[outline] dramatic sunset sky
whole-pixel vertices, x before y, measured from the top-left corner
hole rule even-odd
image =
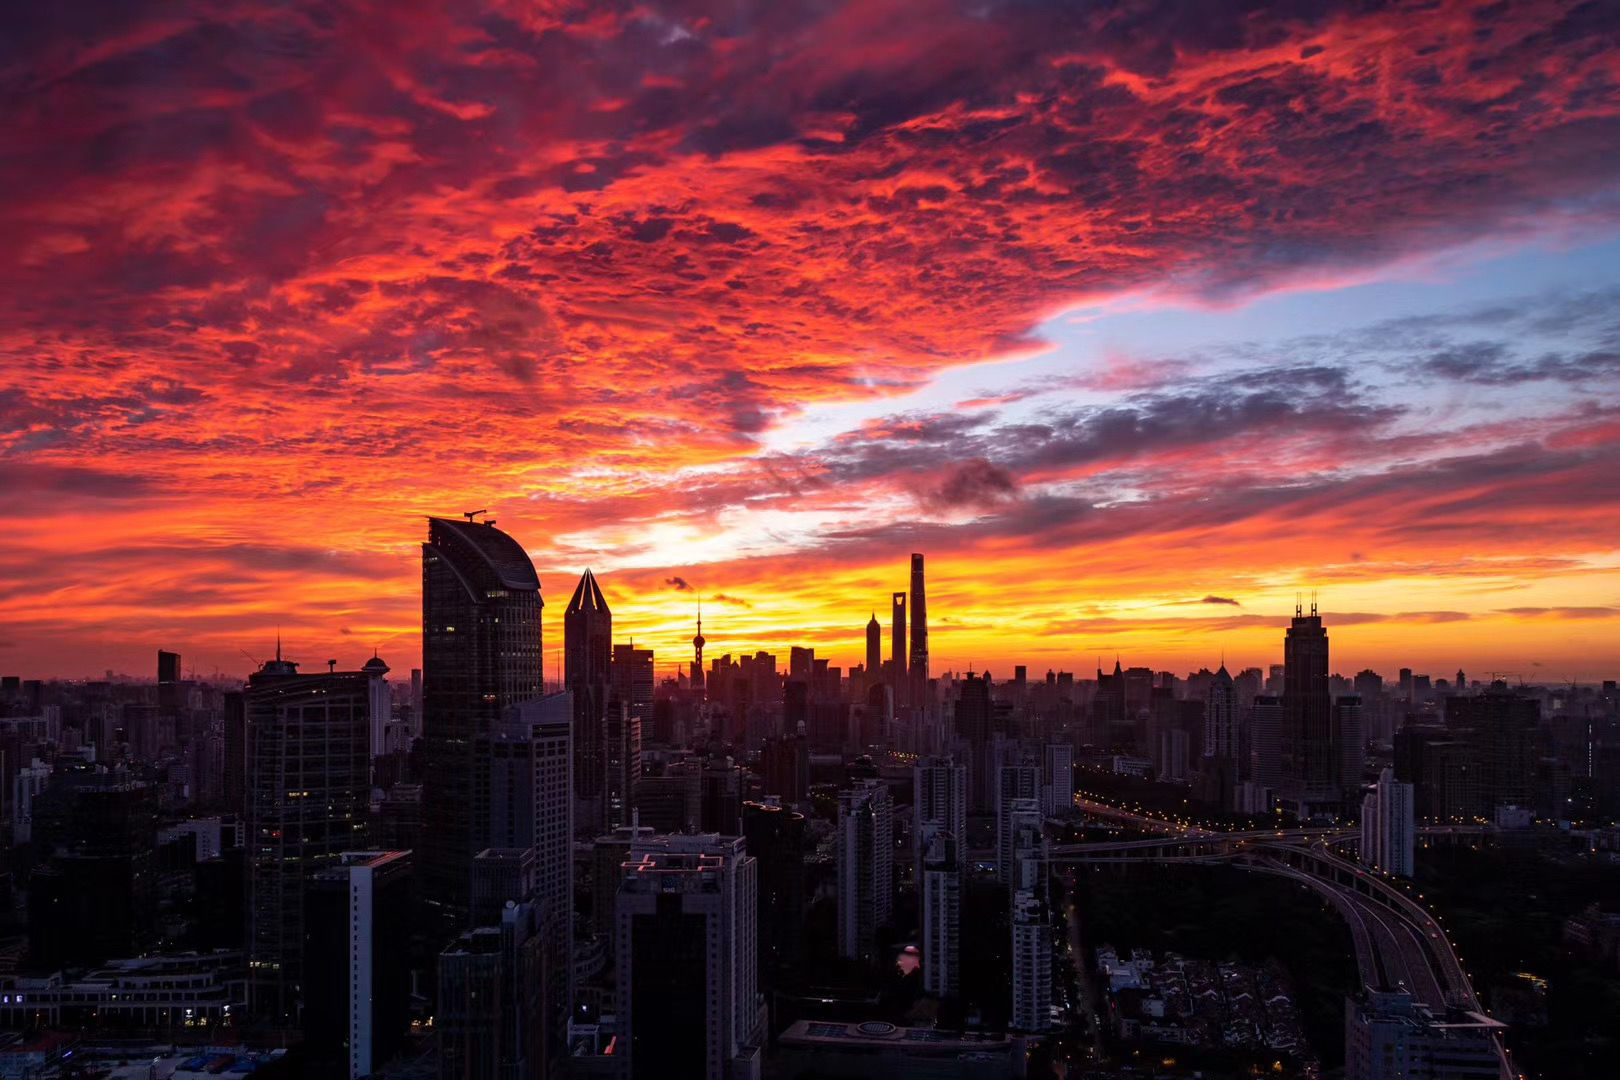
[[[244,675],[281,632],[296,660],[356,665],[376,646],[397,671],[418,663],[423,517],[485,508],[531,552],[544,584],[548,656],[578,572],[592,566],[615,610],[617,636],[658,650],[660,675],[685,657],[700,593],[710,654],[811,643],[842,666],[858,662],[863,623],[906,583],[908,552],[928,554],[933,667],[1089,671],[1100,657],[1171,669],[1275,663],[1297,590],[1317,589],[1340,669],[1511,671],[1536,681],[1620,676],[1620,12],[1612,2],[1078,0],[444,3],[119,3],[5,4],[0,33],[0,672],[30,677],[152,671],[156,647],[178,649],[200,674]]]

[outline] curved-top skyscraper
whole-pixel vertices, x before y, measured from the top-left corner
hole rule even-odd
[[[540,583],[531,561],[521,545],[509,535],[468,515],[466,521],[430,517],[428,541],[423,544],[423,737],[428,766],[424,780],[424,875],[429,897],[463,910],[467,905],[472,861],[483,840],[474,827],[473,739],[492,730],[507,707],[542,696],[543,668]]]

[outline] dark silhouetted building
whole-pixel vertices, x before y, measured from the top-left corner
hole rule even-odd
[[[414,927],[413,876],[409,852],[343,852],[332,865],[313,874],[306,893],[303,1020],[308,1075],[358,1080],[372,1075],[400,1050],[409,1024],[410,976],[408,950],[403,947]]]
[[[637,844],[631,860],[625,864],[617,899],[617,1007],[621,1033],[616,1074],[623,1080],[681,1077],[693,1080],[737,1080],[758,1074],[765,1015],[758,988],[757,864],[742,839],[700,835],[652,837]]]
[[[559,971],[547,963],[543,929],[545,918],[535,903],[511,903],[503,908],[499,924],[467,930],[438,957],[439,1002],[435,1022],[439,1044],[439,1077],[446,1080],[537,1080],[547,1075],[548,1050],[547,1003],[552,997],[547,975]]]
[[[421,867],[426,895],[459,911],[467,907],[472,857],[485,846],[473,817],[473,741],[491,730],[508,707],[539,697],[543,691],[540,585],[530,559],[518,542],[489,522],[476,523],[430,518],[428,540],[423,546],[423,707],[425,831]]]
[[[920,716],[929,704],[929,655],[923,555],[914,552],[911,556],[910,581],[910,634],[908,678],[909,684],[908,703],[914,711],[914,716]]]
[[[1535,793],[1538,733],[1541,725],[1540,704],[1536,699],[1513,692],[1504,682],[1496,681],[1482,695],[1446,697],[1444,704],[1445,725],[1452,733],[1467,740],[1474,749],[1480,803],[1487,816],[1493,816],[1498,806],[1532,806]]]
[[[877,780],[867,780],[857,787],[840,792],[835,846],[837,881],[838,948],[841,956],[872,962],[876,960],[876,931],[892,921],[894,897],[893,806],[887,786]]]
[[[1329,638],[1313,603],[1309,616],[1298,607],[1284,642],[1283,721],[1280,740],[1282,797],[1284,804],[1302,818],[1310,816],[1316,808],[1338,803],[1337,779],[1343,754],[1334,737],[1333,711],[1329,687]]]
[[[246,711],[249,744],[247,794],[249,1012],[279,1024],[294,1019],[303,980],[305,891],[311,874],[335,862],[342,853],[366,847],[370,784],[369,727],[370,677],[358,671],[301,675],[279,656],[248,679]]]
[[[892,608],[891,612],[892,630],[891,658],[889,666],[889,681],[894,690],[894,695],[897,706],[909,704],[907,697],[909,686],[907,670],[907,593],[895,591],[892,595]]]
[[[574,694],[573,738],[575,818],[578,829],[598,832],[606,820],[605,803],[607,798],[606,727],[612,672],[612,616],[592,571],[585,570],[564,613],[565,686]],[[627,704],[628,698],[619,698],[620,704]]]
[[[777,804],[748,802],[743,805],[743,833],[748,854],[756,860],[758,879],[758,908],[759,954],[762,982],[768,988],[792,982],[798,975],[803,961],[803,930],[806,906],[805,897],[806,822],[804,815]]]

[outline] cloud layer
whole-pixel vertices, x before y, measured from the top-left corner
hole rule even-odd
[[[964,626],[942,635],[940,656],[1082,655],[1110,629],[1065,607],[1240,603],[1310,579],[1371,590],[1396,614],[1400,590],[1449,581],[1431,610],[1468,607],[1469,625],[1591,621],[1613,601],[1620,415],[1605,405],[1620,373],[1615,297],[1597,292],[1378,323],[1359,332],[1205,355],[1142,357],[1051,385],[1002,385],[951,411],[892,410],[784,447],[775,436],[816,409],[901,398],[951,368],[1038,351],[1037,324],[1064,308],[1134,295],[1155,304],[1233,305],[1273,291],[1329,288],[1456,245],[1612,228],[1620,218],[1620,40],[1603,3],[996,3],[693,3],[20,5],[0,16],[1,171],[0,510],[13,525],[0,564],[0,608],[15,664],[76,674],[172,645],[222,664],[280,620],[322,651],[340,632],[412,655],[419,515],[488,505],[536,555],[554,592],[592,561],[645,641],[679,649],[687,580],[722,603],[741,647],[800,639],[853,644],[866,608],[903,583],[904,553],[922,549]],[[1465,602],[1458,591],[1506,582],[1534,603]],[[1524,647],[1594,657],[1598,646],[1523,631]],[[1600,575],[1597,607],[1568,580]],[[1123,643],[1152,652],[1150,620]]]

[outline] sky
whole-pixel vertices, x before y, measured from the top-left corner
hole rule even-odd
[[[933,670],[1089,670],[1114,659],[1175,671],[1275,663],[1296,598],[1314,593],[1333,638],[1333,668],[1592,680],[1620,676],[1620,26],[1610,3],[922,0],[630,3],[219,3],[8,5],[0,21],[0,673],[50,678],[151,671],[160,646],[203,675],[245,676],[281,635],[294,659],[356,666],[375,649],[398,671],[418,664],[423,519],[484,508],[531,553],[542,578],[547,655],[561,647],[561,613],[583,568],[597,572],[622,639],[656,649],[660,676],[686,658],[700,597],[709,656],[809,644],[841,666],[862,660],[865,621],[906,585],[909,553],[926,553]]]

